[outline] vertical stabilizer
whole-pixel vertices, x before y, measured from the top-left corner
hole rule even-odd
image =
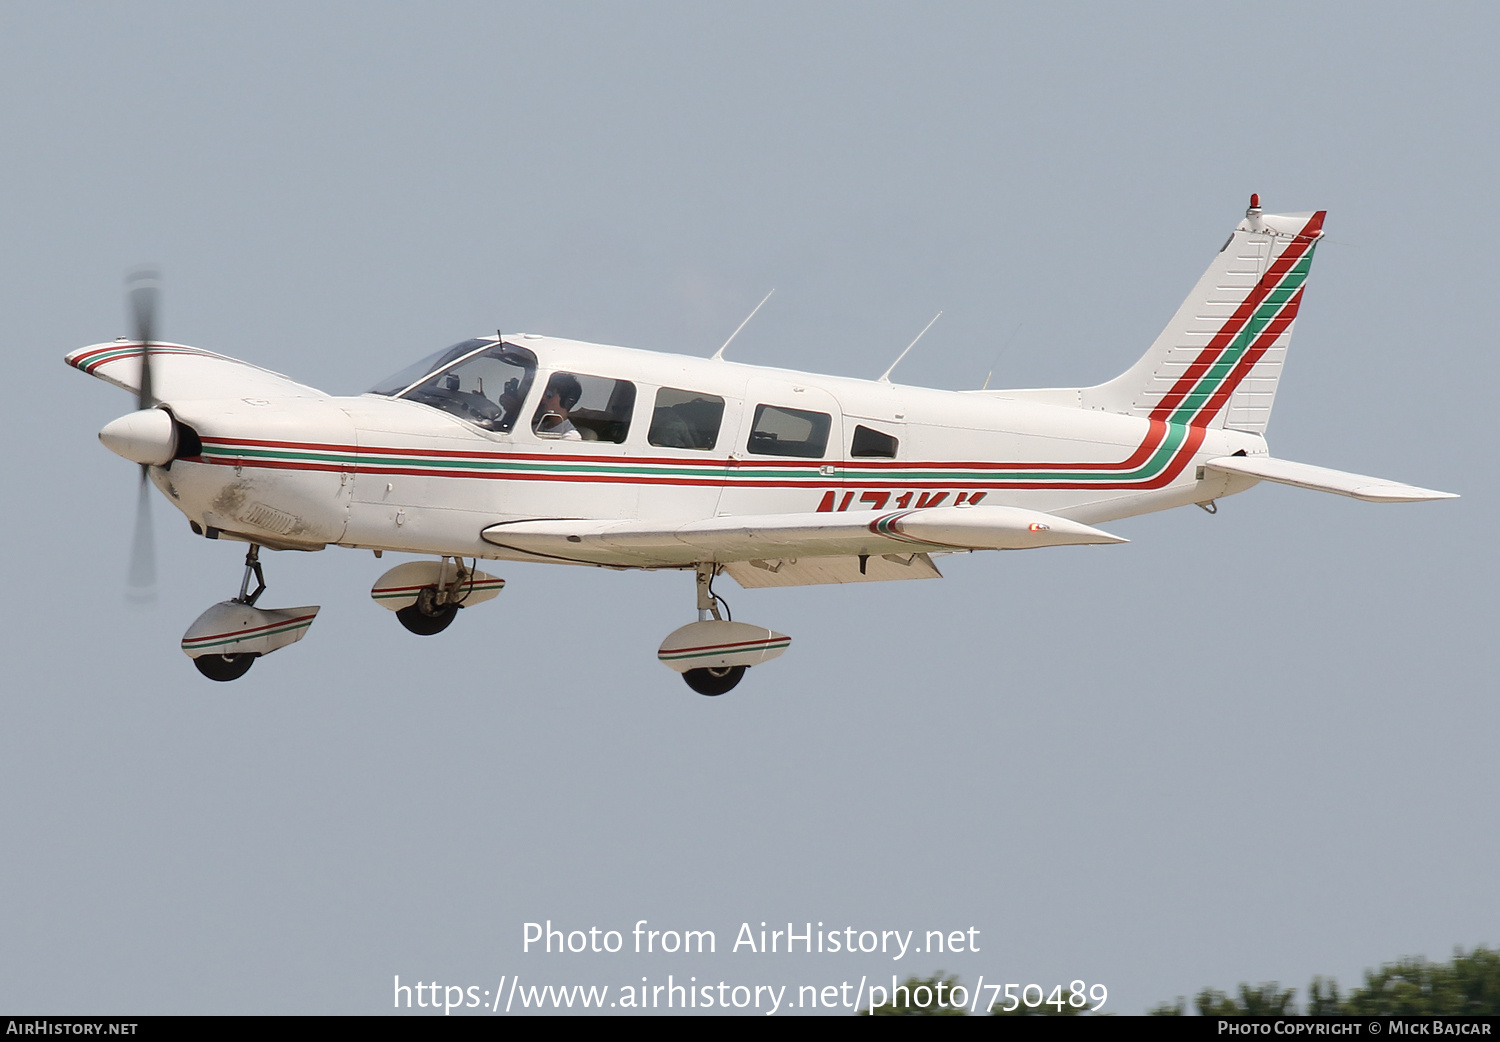
[[[1126,373],[1104,384],[1081,390],[1082,407],[1137,415],[1170,422],[1264,433],[1316,243],[1321,236],[1325,212],[1274,215],[1261,212],[1258,195],[1251,195],[1251,207],[1192,292],[1149,350]]]

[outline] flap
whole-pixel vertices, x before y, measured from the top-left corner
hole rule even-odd
[[[276,397],[327,397],[323,392],[257,366],[190,346],[152,341],[152,380],[154,397],[161,402],[207,398]],[[140,341],[119,340],[78,349],[64,356],[67,364],[134,394],[138,394],[142,348]]]
[[[862,557],[821,556],[804,558],[782,557],[769,560],[755,560],[725,563],[724,569],[743,589],[937,578],[943,577],[927,553],[891,554]]]
[[[1272,482],[1347,496],[1370,502],[1408,502],[1458,498],[1456,494],[1431,490],[1367,476],[1262,456],[1231,456],[1212,459],[1204,464],[1207,469],[1225,473],[1245,475]]]

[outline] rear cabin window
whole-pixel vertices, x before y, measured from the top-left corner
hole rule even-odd
[[[724,411],[724,399],[718,396],[672,388],[662,388],[658,391],[648,438],[649,444],[659,447],[700,450],[710,450],[715,447]]]
[[[747,449],[751,453],[784,457],[815,458],[823,456],[826,448],[832,419],[828,414],[790,409],[763,404],[757,406],[752,430],[748,440]]]
[[[615,443],[623,443],[627,437],[636,394],[635,384],[627,381],[557,371],[551,376],[532,420],[533,430],[539,437]]]
[[[855,429],[851,449],[851,456],[857,458],[895,458],[897,454],[898,441],[896,437],[882,433],[859,424]]]

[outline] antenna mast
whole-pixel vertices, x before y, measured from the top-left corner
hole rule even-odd
[[[730,343],[768,300],[774,292],[774,287],[739,325],[731,335],[712,357],[713,360],[722,360],[724,352]]]
[[[890,383],[890,374],[911,349],[941,316],[943,312],[940,310],[890,366],[879,378],[879,382]]]

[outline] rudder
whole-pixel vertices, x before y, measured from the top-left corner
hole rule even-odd
[[[1081,390],[1081,406],[1198,426],[1219,427],[1264,434],[1305,283],[1326,212],[1263,215],[1257,195],[1252,195],[1250,208],[1192,292],[1148,351],[1124,374],[1106,383]]]

